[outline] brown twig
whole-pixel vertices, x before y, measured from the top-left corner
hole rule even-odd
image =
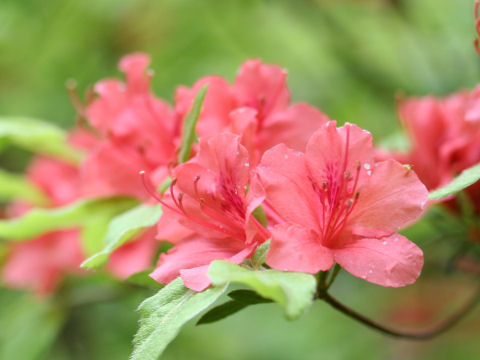
[[[380,324],[379,323],[360,314],[343,304],[333,297],[327,292],[322,293],[319,297],[336,309],[348,316],[371,328],[393,337],[414,340],[427,340],[435,337],[445,332],[453,327],[467,315],[475,306],[480,299],[480,285],[479,285],[469,300],[460,308],[454,313],[447,318],[435,325],[425,330],[413,332],[396,330]]]

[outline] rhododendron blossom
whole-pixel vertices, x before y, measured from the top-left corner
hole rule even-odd
[[[2,278],[5,285],[17,288],[28,288],[39,294],[46,294],[55,290],[64,276],[69,273],[81,273],[80,265],[86,256],[80,242],[81,234],[80,229],[69,229],[50,232],[24,242],[14,243],[9,246],[8,254],[2,268]],[[52,159],[44,157],[36,157],[27,170],[28,178],[41,189],[47,196],[51,207],[63,206],[81,198],[81,191],[79,169],[74,166]],[[152,265],[153,255],[157,247],[154,238],[154,229],[151,229],[137,239],[122,246],[113,253],[108,268],[111,273],[120,278],[125,278]],[[22,215],[32,208],[29,204],[19,203],[13,203],[10,207],[10,216],[14,217]]]
[[[214,137],[201,139],[199,153],[192,160],[178,166],[174,171],[175,179],[170,189],[170,196],[164,200],[159,199],[164,205],[164,214],[159,225],[159,232],[163,225],[169,227],[170,237],[161,237],[176,243],[174,247],[167,253],[160,256],[157,269],[150,275],[156,280],[162,283],[168,283],[180,275],[186,286],[199,292],[209,286],[210,281],[206,274],[210,262],[218,259],[238,263],[249,257],[261,243],[269,238],[269,233],[251,214],[263,201],[263,193],[261,188],[250,186],[251,166],[248,152],[240,143],[240,137],[229,133],[223,133]]]
[[[157,171],[164,175],[157,181],[162,182],[168,174],[167,168],[176,158],[176,142],[178,138],[180,127],[173,111],[166,102],[155,97],[150,91],[149,86],[152,75],[146,71],[150,61],[149,56],[139,53],[126,56],[120,60],[119,67],[126,75],[126,85],[117,79],[108,79],[98,82],[94,87],[99,97],[90,104],[86,110],[87,119],[97,133],[97,144],[93,148],[82,166],[83,184],[85,193],[92,196],[105,195],[128,195],[141,198],[145,196],[141,182],[138,176],[139,170]]]
[[[2,278],[5,285],[17,288],[29,288],[38,294],[45,294],[55,290],[65,273],[79,272],[79,267],[84,257],[79,240],[79,230],[61,230],[48,233],[24,243],[15,243],[10,246],[7,257],[2,269]],[[64,205],[76,199],[79,194],[79,182],[78,171],[74,166],[55,160],[43,157],[36,157],[27,171],[28,177],[35,184],[48,196],[52,206],[59,206]],[[10,208],[11,216],[19,216],[29,210],[29,204],[13,203]]]
[[[462,92],[443,98],[428,97],[407,99],[401,102],[399,108],[399,116],[406,129],[412,144],[411,150],[405,154],[394,154],[396,158],[402,162],[410,164],[419,177],[431,191],[449,182],[462,171],[480,161],[480,87],[469,93]],[[477,211],[480,212],[480,184],[477,183],[466,189]]]
[[[179,87],[175,96],[175,109],[182,118],[188,113],[195,95],[201,87],[208,83],[209,87],[197,127],[197,131],[200,137],[216,135],[224,129],[242,136],[242,144],[249,150],[251,162],[256,165],[264,151],[279,143],[284,143],[297,150],[304,150],[307,141],[311,134],[328,120],[327,116],[314,107],[304,103],[290,104],[290,93],[286,84],[286,71],[279,66],[266,64],[257,59],[253,59],[245,62],[240,68],[232,86],[220,76],[208,76],[201,79],[191,88]]]
[[[380,285],[397,287],[413,283],[419,275],[423,265],[423,253],[418,247],[396,231],[421,216],[423,206],[427,200],[428,192],[413,171],[392,160],[375,163],[371,137],[370,133],[350,124],[336,129],[336,122],[329,122],[314,134],[309,141],[305,153],[293,150],[282,144],[265,153],[258,169],[258,174],[266,194],[266,206],[271,209],[282,222],[271,229],[272,241],[266,260],[267,264],[279,270],[298,271],[313,273],[330,269],[335,262],[354,275]]]

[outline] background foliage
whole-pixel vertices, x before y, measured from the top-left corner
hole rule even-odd
[[[379,141],[398,131],[395,109],[395,97],[405,95],[446,94],[462,88],[471,88],[480,81],[480,62],[472,45],[474,30],[471,0],[312,1],[234,0],[225,1],[165,0],[161,1],[133,0],[118,1],[110,0],[1,0],[0,8],[0,114],[39,117],[65,127],[72,125],[75,115],[65,90],[65,79],[76,78],[81,91],[102,77],[117,76],[116,63],[121,56],[132,51],[145,51],[151,54],[155,73],[153,87],[159,96],[171,100],[176,84],[190,84],[203,75],[214,73],[233,79],[236,69],[245,59],[256,57],[287,67],[294,101],[307,101],[321,108],[333,119],[355,123],[370,130]],[[232,360],[255,359],[263,360],[290,359],[474,359],[479,353],[480,310],[473,313],[451,333],[425,344],[391,340],[368,330],[329,308],[327,304],[317,302],[300,320],[291,323],[284,319],[281,309],[269,303],[253,306],[240,314],[211,325],[187,326],[166,351],[164,359]],[[128,285],[115,284],[103,274],[93,278],[71,279],[64,288],[75,286],[77,293],[70,293],[54,303],[45,303],[21,293],[2,289],[0,293],[0,359],[127,359],[140,314],[134,312],[139,303],[153,292]],[[332,291],[348,304],[384,321],[409,326],[428,323],[440,314],[445,314],[467,296],[471,281],[456,274],[437,274],[431,265],[417,284],[403,289],[381,289],[342,272]],[[426,224],[419,224],[408,231],[410,237],[423,247],[431,264],[443,248],[431,244],[433,230]],[[28,153],[12,147],[0,154],[0,166],[10,170],[21,171],[28,158]],[[55,341],[51,349],[38,339],[38,333]],[[98,288],[105,298],[92,303],[88,294],[98,294]]]

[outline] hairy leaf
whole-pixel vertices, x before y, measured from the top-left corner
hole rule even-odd
[[[234,283],[238,283],[249,286],[263,297],[274,301],[284,308],[285,314],[288,319],[296,319],[309,307],[312,302],[316,286],[316,281],[313,275],[303,273],[291,272],[283,272],[275,270],[252,270],[224,261],[217,260],[211,263],[208,274],[214,285],[222,285],[230,282]]]
[[[181,279],[179,278],[169,284],[153,296],[145,300],[139,307],[140,315],[139,329],[136,334],[134,340],[134,350],[131,356],[131,360],[151,360],[158,359],[165,349],[168,344],[176,337],[182,326],[216,301],[226,289],[226,285],[224,286],[210,288],[202,292],[196,292],[185,287]]]

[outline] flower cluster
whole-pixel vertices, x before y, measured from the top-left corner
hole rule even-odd
[[[207,272],[212,260],[225,260],[239,265],[250,258],[260,245],[271,239],[265,266],[282,271],[295,271],[315,274],[329,269],[336,263],[355,276],[380,285],[396,287],[414,283],[423,267],[423,251],[396,231],[416,220],[422,214],[428,193],[413,170],[392,159],[376,162],[370,133],[350,124],[339,127],[317,108],[304,103],[291,104],[285,69],[256,60],[247,60],[240,68],[232,85],[218,75],[202,78],[191,87],[178,87],[173,106],[153,95],[150,88],[149,56],[137,53],[122,58],[119,67],[126,77],[126,83],[112,78],[98,82],[94,88],[97,95],[80,113],[85,118],[71,134],[71,143],[87,154],[77,167],[49,159],[36,159],[28,171],[29,176],[51,199],[51,206],[56,207],[84,198],[114,196],[127,196],[145,204],[161,203],[164,212],[157,225],[113,253],[108,268],[122,278],[151,266],[159,240],[172,242],[173,248],[160,256],[151,277],[162,283],[168,283],[180,276],[187,287],[197,291],[205,290],[211,284]],[[32,284],[34,288],[45,292],[54,289],[64,272],[75,270],[85,256],[79,244],[79,229],[68,229],[47,234],[36,240],[12,246],[3,270],[4,281],[11,285]],[[439,104],[433,100],[404,103],[401,114],[414,135],[426,129],[417,129],[412,118],[419,111],[428,112],[425,122],[432,120],[434,129],[456,139],[424,161],[456,166],[445,175],[448,180],[460,169],[476,160],[469,156],[480,139],[473,136],[471,128],[478,127],[480,107],[473,94],[453,98]],[[196,126],[198,142],[193,145],[191,158],[184,162],[178,160],[185,119],[191,111],[197,92],[208,83],[208,88]],[[411,160],[417,170],[416,162],[425,160],[424,141],[419,141]],[[449,126],[446,111],[466,119],[465,126]],[[172,183],[163,194],[156,190],[169,179]],[[436,180],[423,179],[429,187],[439,186]],[[417,166],[421,177],[429,169]],[[472,135],[458,140],[458,133]],[[438,141],[438,136],[432,132],[431,141]]]
[[[421,98],[410,98],[401,101],[399,105],[399,116],[411,142],[411,149],[406,153],[393,155],[401,162],[409,164],[429,190],[433,190],[445,185],[464,170],[480,162],[480,86],[470,92],[464,91],[450,95],[444,98],[427,97]],[[480,183],[477,182],[465,190],[477,214],[480,214]],[[456,209],[456,204],[448,201],[448,206],[452,209]]]

